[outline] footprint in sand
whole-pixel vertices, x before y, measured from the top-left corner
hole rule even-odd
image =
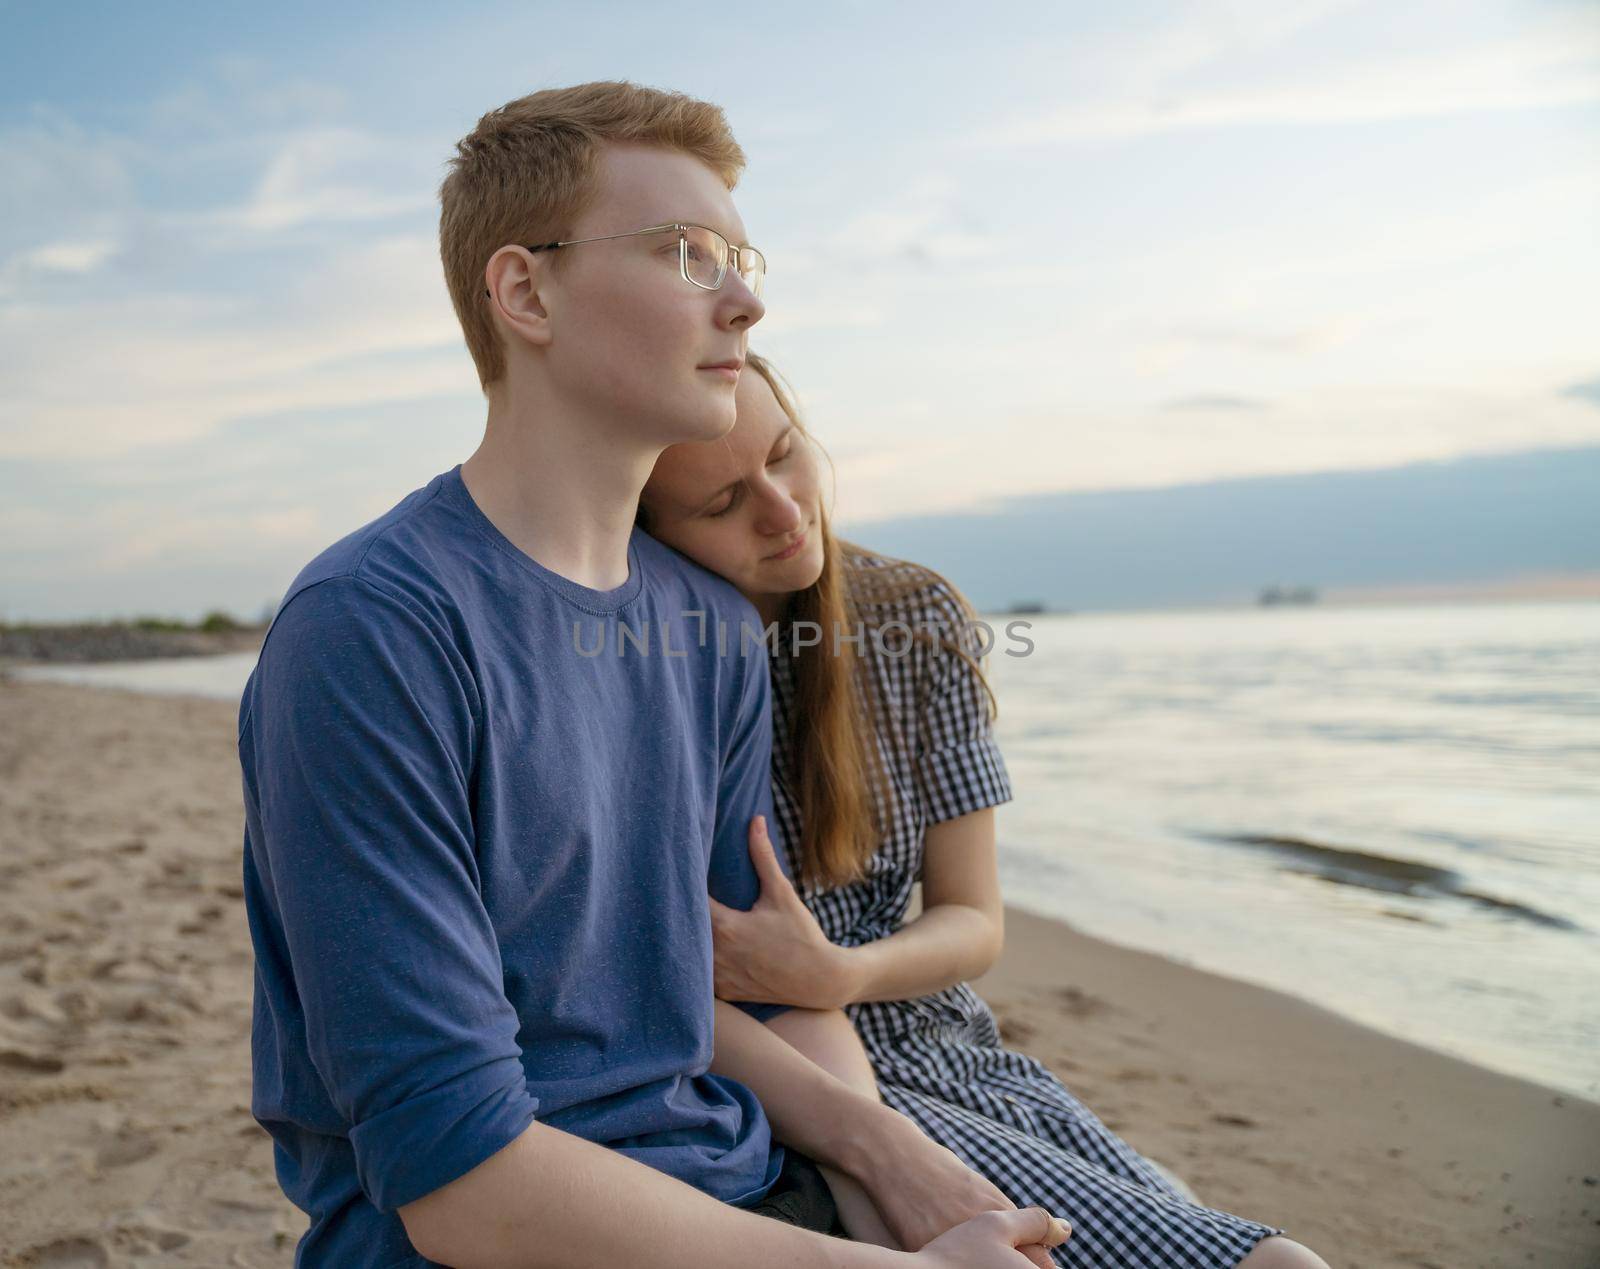
[[[169,1007],[148,998],[138,998],[123,1004],[114,1011],[116,1017],[125,1022],[140,1023],[152,1026],[170,1028],[179,1024],[178,1015]]]
[[[32,1074],[51,1074],[58,1073],[64,1069],[65,1063],[61,1058],[51,1055],[9,1047],[0,1049],[0,1069],[20,1071]]]
[[[1090,994],[1075,986],[1066,986],[1052,990],[1052,994],[1070,1016],[1081,1019],[1098,1015],[1110,1011],[1112,1007],[1104,1000]]]
[[[1037,1031],[1035,1027],[1029,1023],[1007,1015],[998,1014],[997,1021],[1002,1041],[1009,1045],[1025,1045],[1035,1038]]]
[[[66,1237],[29,1249],[21,1254],[18,1263],[31,1269],[101,1269],[109,1264],[109,1257],[105,1248],[97,1241],[83,1237]]]
[[[150,1157],[158,1151],[159,1144],[154,1137],[139,1131],[124,1131],[100,1145],[96,1153],[96,1164],[101,1170],[127,1166]]]
[[[221,1227],[254,1229],[270,1227],[279,1214],[278,1208],[246,1200],[222,1197],[210,1199],[208,1205],[211,1211],[214,1224]]]
[[[118,1227],[115,1233],[119,1246],[125,1245],[125,1249],[137,1255],[144,1255],[153,1249],[162,1252],[171,1252],[186,1245],[193,1240],[189,1234],[176,1230],[147,1225],[127,1225]]]
[[[69,1020],[56,995],[46,990],[34,988],[26,988],[0,1001],[0,1013],[14,1020],[23,1021],[31,1019],[54,1025],[65,1024]]]

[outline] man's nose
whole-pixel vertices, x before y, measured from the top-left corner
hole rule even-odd
[[[764,302],[755,294],[737,271],[729,268],[721,289],[725,295],[724,324],[731,329],[747,328],[759,322],[766,312]]]

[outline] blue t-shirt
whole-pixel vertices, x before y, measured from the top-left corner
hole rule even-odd
[[[775,1182],[784,1157],[752,1092],[713,1073],[713,958],[708,896],[747,910],[760,892],[746,844],[749,819],[772,814],[770,681],[757,611],[730,585],[637,529],[629,542],[629,580],[613,591],[590,590],[543,567],[505,538],[475,504],[455,467],[321,554],[299,574],[279,607],[241,701],[238,732],[246,815],[243,867],[246,909],[255,952],[252,1113],[273,1137],[277,1175],[286,1195],[311,1217],[296,1266],[424,1266],[395,1210],[470,1171],[538,1120],[622,1152],[738,1207],[758,1203]],[[763,1020],[783,1006],[741,1004]]]

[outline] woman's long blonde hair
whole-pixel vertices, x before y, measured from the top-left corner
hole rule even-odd
[[[878,741],[898,753],[916,742],[889,715],[870,663],[855,651],[874,640],[874,631],[900,615],[895,608],[915,599],[918,609],[933,608],[944,630],[957,630],[977,616],[965,597],[935,570],[867,550],[832,534],[825,504],[819,506],[818,526],[825,558],[818,581],[793,596],[782,623],[812,622],[824,633],[820,643],[800,648],[795,655],[795,694],[787,737],[774,737],[777,750],[788,754],[802,826],[800,884],[825,890],[863,879],[869,862],[892,830],[896,797]],[[770,361],[750,352],[744,365],[762,376],[798,432],[833,464],[803,423],[794,392]],[[911,639],[934,644],[965,659],[985,688],[991,720],[998,714],[995,698],[978,660],[952,636],[912,626]],[[843,640],[864,630],[864,644]]]

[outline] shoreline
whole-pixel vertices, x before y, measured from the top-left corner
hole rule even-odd
[[[0,624],[0,673],[12,667],[73,666],[218,655],[258,650],[264,638],[266,626],[236,623],[208,628],[151,620],[141,623],[128,621],[40,624]]]
[[[251,951],[238,875],[242,821],[232,702],[0,678],[0,1079],[0,1130],[10,1146],[0,1173],[0,1264],[178,1264],[288,1267],[305,1220],[283,1197],[274,1180],[270,1140],[249,1115]],[[1585,1266],[1600,1260],[1600,1104],[1490,1070],[1373,1030],[1299,998],[1092,938],[1062,923],[1007,906],[1006,954],[975,986],[999,1017],[1006,1043],[1045,1062],[1109,1127],[1192,1185],[1202,1203],[1279,1225],[1337,1266]]]
[[[1219,975],[1081,934],[1067,925],[1007,906],[1006,950],[999,965],[973,984],[1001,1020],[1004,1042],[1038,1058],[1131,1145],[1185,1177],[1202,1203],[1280,1226],[1335,1265],[1498,1266],[1590,1266],[1600,1258],[1600,1103],[1468,1062],[1367,1027],[1294,995]]]

